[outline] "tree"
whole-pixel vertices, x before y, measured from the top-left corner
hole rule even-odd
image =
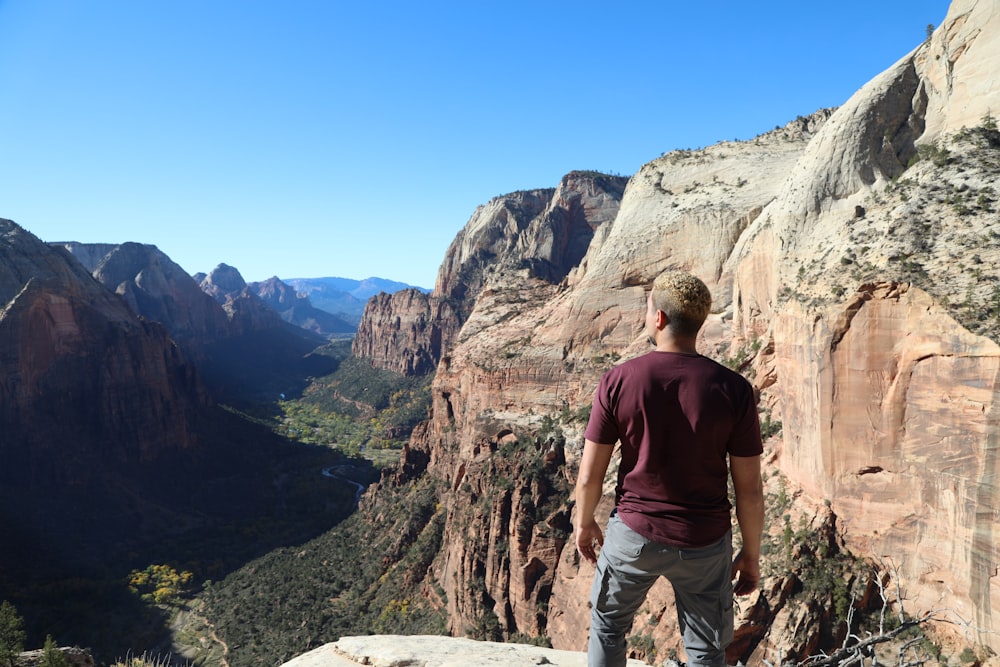
[[[14,667],[16,659],[23,650],[26,637],[23,619],[18,615],[14,606],[6,600],[0,604],[0,667]]]
[[[40,667],[71,667],[67,657],[58,647],[51,635],[47,635],[43,648],[42,658],[40,663]]]

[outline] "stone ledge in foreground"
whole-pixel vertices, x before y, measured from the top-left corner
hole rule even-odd
[[[532,667],[538,665],[551,665],[559,667],[586,667],[586,653],[552,649],[522,644],[488,642],[441,636],[418,636],[374,635],[370,636],[345,637],[299,656],[286,663],[281,667],[354,667],[358,665],[369,665],[375,667],[468,667],[478,665],[495,665],[507,667]],[[628,661],[628,667],[646,667],[646,663],[634,659]]]

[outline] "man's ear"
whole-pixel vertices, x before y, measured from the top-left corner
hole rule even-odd
[[[669,323],[669,319],[664,311],[657,309],[655,316],[655,325],[658,330],[664,329]]]

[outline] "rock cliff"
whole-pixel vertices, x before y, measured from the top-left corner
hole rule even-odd
[[[0,597],[22,609],[29,638],[51,634],[92,647],[103,665],[141,642],[155,643],[164,619],[129,592],[130,572],[155,564],[212,558],[214,571],[222,574],[262,551],[301,541],[326,530],[357,507],[355,483],[332,485],[317,505],[313,494],[290,492],[297,474],[314,480],[321,470],[344,462],[334,450],[292,446],[270,429],[223,408],[211,399],[199,369],[216,370],[218,382],[243,394],[263,381],[282,383],[277,387],[261,384],[271,399],[308,374],[329,372],[329,363],[317,359],[309,363],[291,342],[269,335],[246,338],[227,337],[205,347],[206,356],[197,367],[166,327],[133,311],[137,307],[162,314],[183,333],[213,320],[197,318],[216,309],[226,323],[225,312],[190,279],[175,282],[174,266],[152,247],[132,245],[83,249],[84,257],[117,292],[107,289],[63,246],[48,245],[9,220],[0,220],[0,536]]]
[[[219,265],[208,274],[197,274],[195,278],[203,292],[213,298],[223,309],[231,323],[233,333],[241,335],[257,331],[278,328],[283,320],[277,310],[268,305],[244,280],[237,268],[224,264]],[[280,296],[275,299],[280,302]]]
[[[665,154],[632,176],[619,201],[611,188],[572,173],[555,191],[541,190],[498,198],[477,210],[447,252],[434,292],[424,303],[414,296],[377,302],[355,352],[393,369],[424,368],[437,358],[432,421],[414,434],[410,452],[423,452],[429,473],[449,482],[447,535],[458,536],[433,564],[433,577],[444,585],[453,633],[464,634],[491,616],[499,634],[546,634],[557,648],[579,649],[585,640],[590,573],[568,546],[568,486],[574,478],[586,410],[599,374],[617,360],[642,352],[644,288],[661,270],[680,267],[700,275],[712,289],[716,305],[698,344],[709,357],[738,359],[763,393],[762,410],[783,424],[773,462],[818,505],[828,500],[845,548],[895,559],[915,610],[952,609],[967,639],[1000,649],[1000,539],[1000,467],[997,446],[1000,233],[996,179],[1000,169],[1000,135],[993,113],[1000,108],[1000,15],[990,1],[956,0],[934,35],[835,110],[822,110],[751,140]],[[661,650],[677,646],[671,615],[660,613],[670,592],[658,586],[651,599],[648,635]],[[435,298],[451,304],[452,334],[441,336],[439,353],[428,326]],[[790,638],[804,617],[790,612],[777,622]],[[740,648],[750,657],[761,636]]]
[[[859,91],[835,113],[813,141],[780,194],[742,238],[731,258],[736,330],[744,337],[763,335],[775,379],[771,399],[784,425],[780,465],[815,497],[828,498],[841,518],[846,541],[860,551],[898,556],[911,594],[922,608],[949,608],[972,628],[973,637],[996,648],[1000,598],[998,520],[1000,513],[995,415],[998,355],[996,284],[999,255],[996,180],[1000,163],[1000,134],[992,114],[1000,105],[1000,83],[992,74],[1000,57],[1000,17],[993,3],[958,0],[931,39]]]
[[[6,483],[31,486],[55,481],[81,483],[94,475],[93,463],[100,460],[125,464],[147,463],[169,451],[194,447],[196,440],[194,425],[196,414],[209,400],[194,371],[161,325],[139,320],[121,298],[103,288],[68,254],[50,247],[9,220],[0,220],[0,345],[0,422],[5,426],[0,451],[4,464],[0,473]]]
[[[307,295],[298,292],[295,288],[275,277],[262,282],[246,283],[237,268],[220,263],[210,274],[197,274],[193,277],[202,291],[220,304],[231,321],[233,329],[242,334],[264,329],[280,327],[280,320],[319,335],[328,337],[343,336],[354,331],[355,327],[342,318],[314,307]]]
[[[368,303],[353,344],[354,355],[370,359],[378,367],[406,374],[425,374],[434,370],[445,352],[453,348],[455,340],[482,295],[493,285],[498,289],[516,291],[523,283],[549,285],[558,284],[580,262],[597,230],[616,216],[627,179],[590,172],[572,172],[554,189],[523,191],[501,196],[480,207],[450,245],[438,273],[435,289],[429,296],[415,289],[374,297]]]
[[[379,293],[369,299],[352,344],[353,355],[371,360],[377,367],[393,371],[405,376],[425,375],[434,371],[441,356],[442,346],[446,341],[454,339],[461,324],[460,313],[453,308],[451,301],[428,295],[415,288],[409,288],[391,294]]]
[[[383,292],[391,294],[405,289],[414,288],[426,293],[427,289],[383,278],[371,277],[362,280],[334,277],[320,278],[293,278],[283,280],[307,297],[315,307],[336,315],[356,328],[361,319],[366,304],[371,297]]]
[[[106,288],[122,297],[134,314],[147,321],[163,325],[188,358],[195,363],[210,391],[218,398],[231,402],[262,391],[269,395],[289,391],[303,383],[306,376],[320,374],[329,370],[329,363],[317,357],[306,356],[326,340],[321,334],[327,326],[338,329],[351,328],[332,316],[313,309],[306,298],[299,299],[294,290],[277,280],[247,285],[236,268],[221,263],[210,275],[193,277],[153,245],[135,243],[113,244],[70,243],[52,244],[68,251]],[[303,327],[289,322],[299,316]]]

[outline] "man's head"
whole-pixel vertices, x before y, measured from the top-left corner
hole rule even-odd
[[[708,287],[697,277],[682,271],[670,270],[662,273],[655,279],[648,299],[647,320],[647,332],[651,339],[655,335],[657,311],[661,311],[667,320],[665,326],[675,337],[692,338],[696,336],[710,311],[712,299]]]

